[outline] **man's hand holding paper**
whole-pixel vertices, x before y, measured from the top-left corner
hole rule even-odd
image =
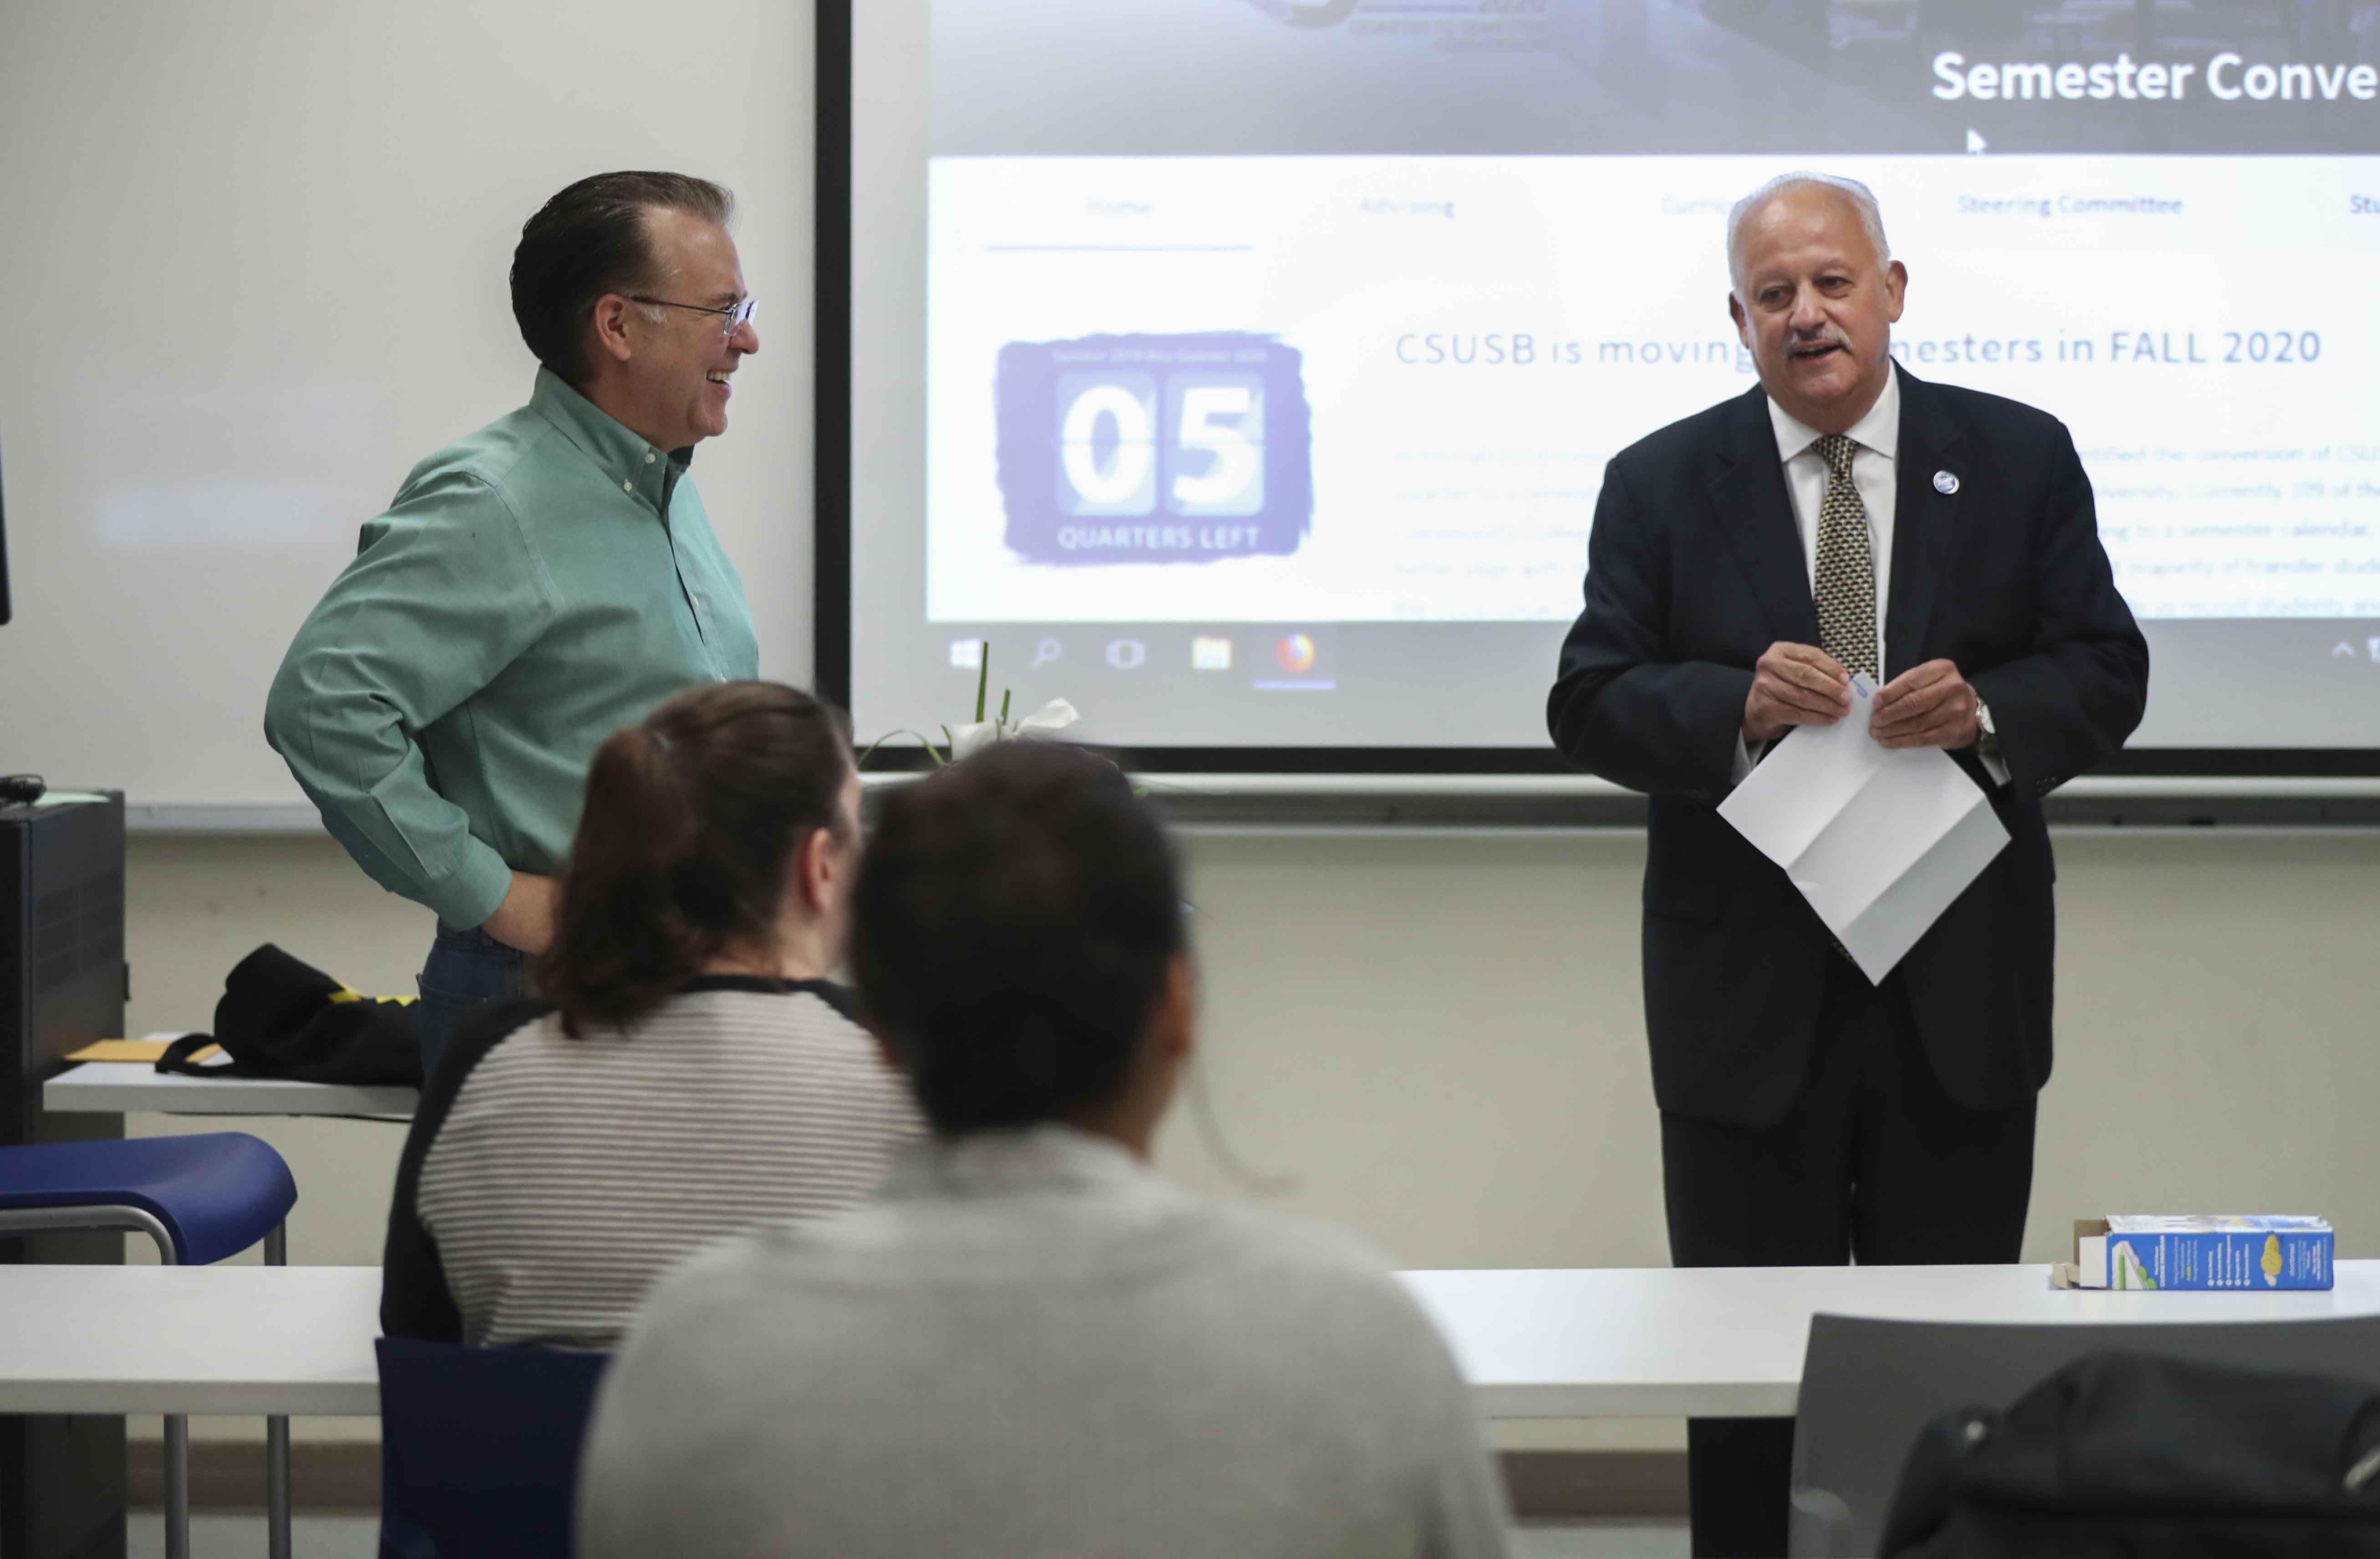
[[[1887,749],[1932,748],[1957,749],[1976,745],[1981,733],[1978,719],[1979,697],[1949,660],[1932,660],[1906,671],[1878,690],[1874,702],[1870,733]]]
[[[1755,664],[1754,683],[1746,700],[1742,735],[1748,746],[1774,741],[1795,725],[1827,725],[1838,722],[1852,706],[1844,667],[1822,648],[1781,640],[1771,645]]]
[[[1942,716],[1966,685],[1949,662],[1934,662],[1915,669],[1899,681],[1916,689],[1899,700],[1899,718],[1864,676],[1852,675],[1846,685],[1847,715],[1828,725],[1811,724],[1779,744],[1718,809],[1720,816],[1782,869],[1872,983],[1877,983],[2006,845],[2010,836],[1976,784],[1927,737],[1956,732]],[[1897,731],[1897,747],[1878,740],[1878,728]]]

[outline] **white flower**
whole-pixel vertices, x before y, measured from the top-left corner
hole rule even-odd
[[[1052,700],[1040,710],[1019,720],[1016,724],[1014,735],[1049,736],[1072,725],[1079,720],[1079,713],[1068,700],[1060,698]]]
[[[1012,725],[997,720],[972,723],[956,727],[952,734],[952,758],[955,762],[995,742],[1014,737],[1050,736],[1074,725],[1080,717],[1077,711],[1065,699],[1054,699],[1036,713],[1024,716]]]

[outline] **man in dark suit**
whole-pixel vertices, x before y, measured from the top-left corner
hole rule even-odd
[[[2049,415],[2007,399],[1921,381],[1892,363],[1888,341],[1907,282],[1864,186],[1805,174],[1772,182],[1738,205],[1730,221],[1730,312],[1759,371],[1760,387],[1647,436],[1609,463],[1591,534],[1585,608],[1565,642],[1548,709],[1552,739],[1569,761],[1651,797],[1644,898],[1644,985],[1673,1260],[1681,1266],[2014,1261],[2030,1191],[2036,1092],[2050,1074],[2054,868],[2039,798],[2119,749],[2144,707],[2148,652],[2098,542],[2091,489],[2066,429]],[[1942,748],[1988,797],[2011,841],[1878,985],[1870,986],[1780,871],[1719,817],[1715,807],[1794,725],[1835,724],[1850,708],[1849,671],[1879,682],[1869,730],[1887,748]],[[1695,1553],[1783,1553],[1791,1423],[1742,1419],[1689,1426]]]

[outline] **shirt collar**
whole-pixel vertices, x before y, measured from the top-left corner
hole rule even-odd
[[[988,1198],[1061,1190],[1090,1190],[1134,1188],[1158,1182],[1143,1163],[1114,1139],[1053,1121],[1022,1128],[980,1131],[921,1143],[898,1163],[884,1184],[887,1197]]]
[[[1872,408],[1846,433],[1857,445],[1890,459],[1896,458],[1900,406],[1898,369],[1895,363],[1888,369],[1888,381]],[[1781,460],[1788,461],[1809,449],[1822,435],[1784,410],[1772,396],[1767,402]]]
[[[607,414],[549,369],[539,368],[529,405],[601,469],[612,481],[644,495],[658,506],[667,488],[690,463],[693,449],[662,452]]]

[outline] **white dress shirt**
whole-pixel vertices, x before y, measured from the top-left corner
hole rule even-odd
[[[1897,486],[1897,458],[1900,415],[1900,394],[1897,364],[1890,367],[1886,384],[1872,408],[1845,432],[1855,445],[1851,474],[1867,518],[1875,589],[1877,687],[1910,668],[1888,664],[1883,636],[1888,607]],[[1823,434],[1788,413],[1772,396],[1767,403],[1814,594],[1820,515],[1831,471],[1815,445]],[[1748,746],[1739,729],[1732,779],[1741,784],[1768,745]],[[2005,785],[2008,775],[1993,743],[1985,742],[1981,757],[1996,782]]]

